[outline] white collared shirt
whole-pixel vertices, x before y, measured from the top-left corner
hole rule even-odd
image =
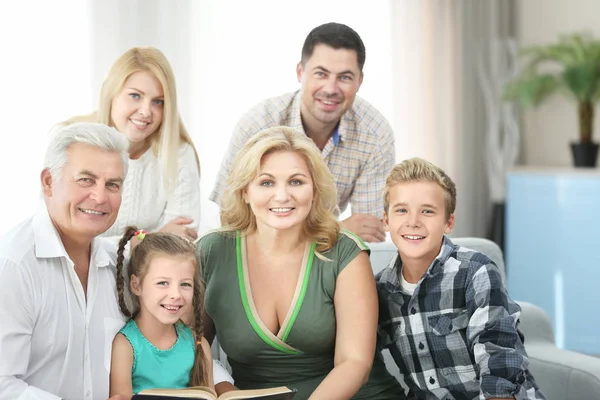
[[[114,260],[109,251],[111,244],[101,238],[96,238],[92,243],[88,281],[87,298],[58,234],[51,221],[45,206],[41,206],[32,218],[15,227],[0,239],[0,400],[53,400],[61,398],[68,400],[107,400],[109,392],[109,373],[113,338],[125,321],[118,307],[115,279]]]

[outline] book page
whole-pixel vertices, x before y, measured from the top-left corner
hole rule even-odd
[[[187,398],[201,400],[216,400],[217,396],[216,392],[212,389],[208,387],[201,386],[192,387],[181,389],[149,389],[141,391],[137,396],[142,398],[146,396],[157,396],[177,398]]]
[[[284,386],[280,387],[264,389],[236,390],[225,393],[218,397],[219,400],[234,400],[255,399],[262,398],[268,399],[272,398],[273,400],[280,399],[291,399],[295,393],[287,387]],[[279,395],[283,395],[288,393],[288,396],[277,396]]]
[[[212,388],[204,387],[193,387],[182,389],[150,389],[144,390],[133,397],[133,399],[138,400],[146,399],[151,400],[183,399],[206,400],[250,400],[254,399],[267,400],[291,400],[295,394],[295,390],[291,390],[284,386],[280,387],[264,389],[236,390],[225,393],[218,397]]]

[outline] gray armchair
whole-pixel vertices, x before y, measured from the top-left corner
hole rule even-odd
[[[556,348],[552,325],[548,316],[542,309],[532,304],[524,302],[518,302],[522,309],[520,328],[525,337],[525,346],[530,363],[530,369],[542,391],[546,394],[548,400],[577,400],[600,399],[600,359],[582,354]],[[505,281],[505,266],[502,252],[496,244],[486,239],[478,238],[453,238],[453,242],[486,254],[497,264]],[[371,249],[371,263],[375,273],[386,267],[396,251],[395,246],[390,242],[368,244]],[[402,382],[399,372],[390,355],[386,350],[383,355],[389,370]]]

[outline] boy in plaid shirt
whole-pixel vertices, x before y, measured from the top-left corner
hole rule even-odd
[[[509,298],[496,265],[484,254],[454,244],[446,235],[451,233],[455,220],[456,192],[455,184],[441,169],[422,159],[414,158],[396,165],[387,176],[384,189],[384,225],[399,251],[388,267],[376,277],[379,299],[379,336],[381,345],[389,349],[409,388],[408,399],[545,399],[528,369],[528,361],[521,334],[517,327],[521,308]]]

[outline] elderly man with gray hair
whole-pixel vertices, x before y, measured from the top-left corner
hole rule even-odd
[[[63,399],[104,400],[108,397],[111,342],[124,321],[117,303],[113,253],[110,242],[97,237],[110,227],[116,219],[121,201],[121,192],[128,165],[127,138],[114,129],[97,123],[77,123],[64,128],[56,134],[47,150],[41,180],[44,203],[31,218],[16,226],[0,239],[0,399],[47,400]]]

